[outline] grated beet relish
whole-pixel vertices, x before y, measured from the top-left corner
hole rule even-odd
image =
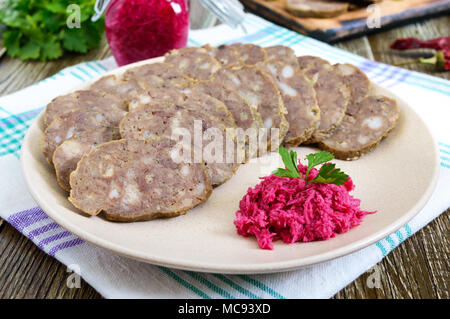
[[[273,241],[280,239],[285,243],[306,242],[321,240],[327,240],[339,234],[344,233],[360,224],[365,216],[376,212],[364,211],[360,209],[360,200],[353,197],[349,194],[355,187],[350,177],[345,185],[314,183],[305,184],[304,180],[299,178],[280,177],[272,175],[261,178],[263,180],[253,188],[249,188],[246,194],[240,202],[234,223],[237,229],[237,233],[245,237],[250,236],[255,236],[261,249],[273,249]],[[299,163],[298,168],[301,174],[305,175],[308,166]],[[310,181],[318,174],[318,170],[312,168],[308,176]]]
[[[146,59],[163,55],[170,50],[185,47],[187,42],[189,26],[189,9],[186,0],[113,0],[107,8],[105,18],[105,25],[106,35],[112,52],[119,66]]]

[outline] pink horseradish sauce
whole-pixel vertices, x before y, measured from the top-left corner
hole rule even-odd
[[[300,178],[281,177],[273,175],[261,178],[262,181],[253,188],[249,188],[246,194],[240,202],[234,223],[237,229],[238,234],[244,236],[255,236],[261,249],[273,249],[272,242],[281,239],[284,243],[305,242],[330,239],[338,234],[347,232],[350,228],[358,226],[367,214],[376,213],[360,210],[360,200],[353,197],[348,193],[355,188],[350,176],[344,185],[325,184],[312,182],[305,185],[305,181]],[[312,168],[308,176],[308,180],[312,180],[318,173],[317,169]],[[299,163],[298,170],[304,175],[308,167]]]

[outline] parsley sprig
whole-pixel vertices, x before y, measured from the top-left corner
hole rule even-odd
[[[306,156],[308,163],[308,167],[304,177],[303,178],[298,169],[297,153],[293,151],[289,151],[280,145],[279,150],[280,155],[285,166],[285,168],[279,168],[273,172],[273,175],[282,177],[299,178],[304,179],[306,184],[313,182],[340,185],[344,185],[348,179],[348,175],[343,172],[338,168],[334,167],[337,165],[328,162],[334,159],[334,157],[330,152],[323,151],[316,153],[312,153]],[[320,169],[318,174],[312,181],[307,179],[312,168],[317,166],[323,164]]]
[[[44,61],[59,58],[66,52],[85,53],[93,48],[98,47],[104,30],[104,23],[103,19],[93,22],[89,19],[94,13],[94,6],[95,0],[4,0],[0,2],[0,24],[6,25],[6,30],[2,33],[3,45],[7,50],[7,54],[12,57],[17,57],[22,60],[37,59]],[[71,14],[67,7],[71,4],[77,4],[80,9],[80,28],[68,28],[67,21]]]

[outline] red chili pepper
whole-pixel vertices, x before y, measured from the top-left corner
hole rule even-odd
[[[428,40],[422,40],[415,38],[406,38],[398,39],[391,44],[390,47],[392,49],[399,50],[403,50],[423,48],[427,48],[436,50],[437,52],[433,57],[426,59],[427,58],[422,58],[418,60],[421,63],[432,64],[436,65],[439,69],[448,71],[450,68],[450,37],[442,37],[434,39]]]
[[[450,37],[441,37],[436,39],[426,40],[422,40],[415,38],[408,38],[398,39],[392,43],[390,47],[391,49],[402,50],[422,48],[428,48],[436,50],[450,50]]]

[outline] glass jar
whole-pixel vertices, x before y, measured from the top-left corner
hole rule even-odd
[[[106,9],[105,18],[105,30],[109,45],[116,62],[120,66],[139,61],[163,55],[170,50],[185,47],[188,39],[189,23],[189,8],[187,0],[112,0]]]

